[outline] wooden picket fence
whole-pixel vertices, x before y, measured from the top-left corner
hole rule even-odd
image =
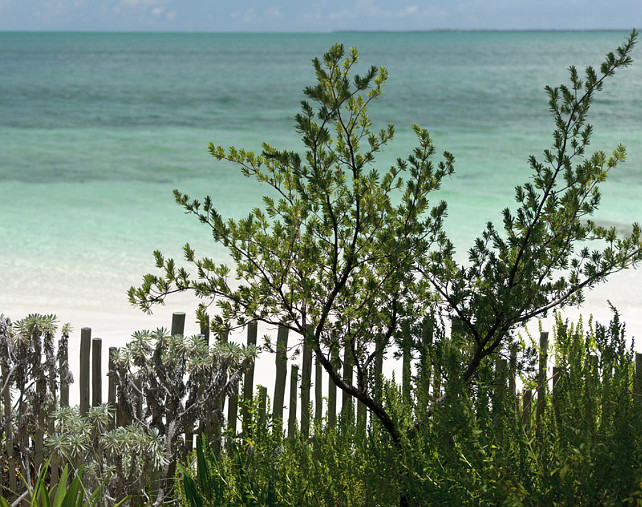
[[[313,359],[312,349],[307,344],[303,344],[301,369],[298,364],[290,364],[290,388],[287,403],[285,398],[288,373],[288,360],[287,356],[289,331],[286,327],[278,327],[275,358],[275,377],[271,400],[272,420],[284,422],[284,408],[288,406],[287,435],[294,435],[297,431],[306,438],[310,436],[311,416],[319,423],[323,417],[323,379],[325,375],[321,363]],[[102,372],[102,339],[91,337],[91,328],[81,328],[79,366],[79,408],[82,415],[87,414],[90,406],[99,406],[103,401],[103,380],[107,379],[107,403],[114,407],[116,415],[120,413],[115,378]],[[245,374],[242,384],[242,400],[250,400],[258,390],[259,405],[258,412],[260,421],[267,421],[268,399],[268,387],[254,384],[255,366],[253,365]],[[250,425],[251,417],[247,404],[242,404],[239,418],[239,396],[231,396],[226,401],[226,418],[229,430],[233,435],[238,433],[237,425],[240,419],[242,432]],[[335,425],[337,420],[337,385],[327,376],[328,391],[326,413],[328,424]],[[171,334],[184,334],[185,313],[174,313],[172,317]],[[353,408],[353,398],[343,392],[339,413],[345,417]],[[256,323],[247,326],[246,345],[256,345],[258,330]],[[354,372],[347,354],[343,358],[343,378],[350,382]],[[367,415],[365,405],[357,402],[357,425],[365,427]],[[61,385],[61,405],[69,406],[69,386]],[[379,357],[375,364],[375,374],[377,378],[381,377],[384,362]],[[117,347],[108,347],[108,371],[113,368],[111,361]],[[201,334],[209,343],[209,328],[201,327]],[[124,422],[117,419],[116,426]],[[340,362],[337,355],[333,360]],[[404,364],[411,364],[404,358]],[[404,374],[404,386],[407,379]]]
[[[339,413],[342,417],[350,416],[358,428],[366,429],[368,413],[362,402],[356,402],[356,419],[354,400],[344,392],[338,401],[337,387],[330,377],[325,374],[320,363],[313,360],[312,349],[304,342],[302,351],[301,372],[297,364],[291,364],[289,370],[290,387],[288,401],[287,437],[298,435],[306,439],[310,437],[312,423],[321,424],[325,417],[325,424],[336,425]],[[116,411],[115,425],[127,424],[126,418],[119,420],[118,397],[114,378],[102,370],[102,340],[91,336],[91,328],[81,328],[79,370],[79,409],[81,414],[87,414],[90,406],[97,406],[103,403],[103,380],[107,379],[107,401]],[[224,407],[229,434],[245,433],[252,422],[248,403],[238,403],[252,399],[255,392],[259,394],[258,421],[259,427],[268,423],[268,387],[254,384],[255,371],[253,366],[245,374],[242,384],[242,392],[225,399]],[[555,385],[559,375],[559,368],[553,366],[552,377],[548,376],[547,362],[548,332],[541,332],[540,339],[539,371],[537,377],[539,388],[536,392],[527,389],[520,395],[523,424],[530,427],[534,406],[536,426],[542,416],[547,395],[555,396]],[[277,333],[274,382],[271,407],[272,420],[284,425],[283,415],[286,404],[286,386],[288,374],[288,330],[281,326]],[[10,419],[11,403],[10,393],[5,393],[4,408],[5,461],[3,465],[4,475],[11,479],[8,484],[0,484],[0,492],[6,487],[15,491],[15,469],[17,465],[13,455]],[[501,358],[496,361],[496,371],[503,373],[497,378],[508,378],[508,385],[498,385],[497,389],[517,395],[515,356],[514,352],[510,359]],[[48,413],[32,438],[35,470],[43,461],[43,440],[49,420]],[[402,351],[402,396],[411,398],[411,367],[413,359],[408,351]],[[421,381],[434,399],[438,397],[442,389],[438,368],[433,367]],[[348,353],[340,359],[336,350],[331,361],[342,365],[342,376],[348,383],[352,383],[353,369]],[[170,330],[173,335],[184,333],[185,313],[174,313]],[[375,391],[381,392],[383,357],[377,357],[374,365],[376,382]],[[251,324],[247,326],[246,344],[253,345],[257,344],[257,324]],[[69,386],[61,381],[59,403],[64,406],[69,406]],[[642,354],[636,353],[636,384],[642,387]],[[422,341],[426,344],[432,343],[432,332],[423,331]],[[116,347],[109,347],[108,370],[113,369],[112,358]],[[209,329],[201,327],[201,334],[209,341]],[[186,441],[190,447],[193,434],[185,434]],[[549,395],[547,386],[551,380],[553,385]],[[327,397],[323,392],[324,383],[327,387]],[[421,375],[423,358],[419,358]],[[220,436],[222,428],[214,428]],[[1,386],[5,382],[3,371]]]

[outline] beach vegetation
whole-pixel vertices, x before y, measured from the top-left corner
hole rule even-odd
[[[14,323],[7,317],[0,315],[0,364],[1,382],[0,403],[2,407],[0,433],[3,443],[3,459],[12,464],[8,471],[9,484],[16,486],[21,479],[33,485],[33,468],[38,469],[42,464],[48,413],[52,412],[60,400],[62,389],[74,381],[67,360],[70,325],[62,325],[60,336],[56,340],[57,320],[54,315],[31,314],[23,319]]]
[[[0,485],[10,496],[28,498],[40,503],[53,498],[54,486],[60,479],[59,492],[70,476],[60,472],[69,469],[79,501],[97,501],[101,505],[112,505],[124,501],[131,505],[162,505],[164,501],[171,499],[177,460],[186,458],[188,452],[187,433],[201,433],[214,441],[213,427],[222,425],[221,401],[234,391],[243,373],[253,362],[257,352],[254,347],[243,347],[221,341],[208,345],[204,338],[170,334],[164,330],[136,332],[126,346],[113,352],[111,375],[119,402],[88,407],[85,415],[78,406],[70,408],[68,397],[61,388],[73,382],[66,359],[70,329],[68,325],[63,326],[60,339],[56,340],[57,320],[55,316],[33,314],[15,323],[0,315],[1,415],[0,435],[2,470]],[[203,427],[194,426],[198,419]]]
[[[333,426],[326,421],[315,428],[313,440],[282,437],[280,426],[270,421],[265,429],[249,438],[231,436],[224,453],[199,441],[196,454],[180,468],[181,502],[190,507],[214,505],[298,505],[302,506],[367,505],[399,505],[401,496],[413,506],[446,505],[606,505],[639,504],[642,500],[642,417],[641,388],[635,381],[634,351],[616,312],[607,326],[589,320],[570,323],[557,316],[551,346],[555,353],[559,371],[555,377],[543,384],[529,374],[522,379],[528,387],[539,393],[552,383],[555,388],[544,397],[527,402],[523,396],[516,397],[497,379],[483,375],[473,389],[460,388],[435,407],[432,419],[417,429],[414,439],[401,442],[402,453],[375,418],[363,434],[348,418]],[[401,387],[390,383],[385,388],[387,405],[394,414],[407,410]]]
[[[99,491],[98,497],[100,505],[113,505],[119,502],[127,501],[131,505],[143,505],[150,498],[149,493],[154,485],[153,478],[158,476],[165,462],[166,454],[163,441],[157,433],[145,431],[140,425],[134,424],[110,429],[114,421],[114,407],[106,404],[89,407],[87,415],[82,416],[78,407],[60,407],[50,415],[53,425],[48,433],[45,445],[51,465],[58,469],[69,466],[81,480],[86,491]]]
[[[296,431],[284,437],[281,420],[260,416],[260,397],[246,401],[253,416],[241,435],[229,430],[219,442],[203,428],[195,450],[179,457],[173,481],[160,502],[155,494],[166,454],[165,441],[137,424],[106,431],[112,418],[107,406],[92,407],[84,418],[76,408],[65,407],[53,413],[46,431],[44,466],[36,467],[33,453],[25,464],[32,474],[19,473],[22,488],[9,489],[5,482],[1,505],[23,501],[31,505],[201,505],[397,505],[403,499],[407,505],[614,505],[642,503],[642,385],[632,342],[627,336],[616,310],[608,326],[588,320],[570,323],[557,313],[549,352],[555,353],[556,368],[552,378],[522,374],[523,393],[516,396],[505,382],[516,370],[499,372],[482,363],[472,385],[447,383],[447,396],[434,406],[432,417],[416,429],[413,436],[396,443],[375,417],[364,428],[354,424],[353,418],[342,414],[337,422],[315,420],[311,439]],[[411,425],[414,415],[401,386],[392,381],[385,381],[381,393],[383,402],[395,419]],[[438,367],[446,378],[460,371],[459,363],[444,354]],[[8,440],[2,439],[6,473]],[[527,391],[546,394],[527,398]],[[123,499],[128,490],[135,493]]]
[[[92,507],[99,505],[101,490],[101,486],[94,490],[87,490],[81,480],[82,474],[82,468],[70,480],[69,468],[65,466],[58,482],[54,484],[49,484],[48,477],[50,470],[50,463],[47,462],[40,471],[33,487],[25,480],[26,491],[15,503],[10,504],[4,497],[0,497],[0,507],[10,507],[17,504],[32,507],[61,507],[65,506]],[[111,504],[117,507],[123,502]]]
[[[118,409],[121,420],[142,429],[145,435],[152,438],[160,451],[160,459],[148,469],[157,471],[157,477],[153,481],[150,496],[154,505],[161,505],[172,489],[177,460],[186,458],[188,448],[184,435],[200,431],[214,439],[213,427],[222,425],[224,421],[221,409],[224,398],[234,393],[243,374],[254,361],[257,351],[253,346],[246,347],[221,341],[210,344],[201,336],[172,335],[162,328],[152,332],[142,331],[134,333],[130,342],[112,356],[114,376],[119,399]],[[196,420],[208,423],[202,428],[193,427]]]
[[[231,268],[184,247],[186,267],[155,252],[158,275],[146,274],[140,287],[129,289],[130,301],[147,311],[174,292],[192,291],[201,301],[196,315],[220,337],[211,346],[202,335],[190,337],[161,330],[136,332],[126,346],[110,356],[110,373],[119,403],[88,408],[85,416],[62,397],[72,379],[66,359],[70,327],[64,325],[56,349],[57,318],[33,314],[14,324],[0,314],[2,490],[34,505],[150,504],[221,505],[611,505],[642,502],[642,371],[616,309],[609,325],[570,323],[557,313],[552,343],[556,364],[552,378],[547,379],[547,346],[537,349],[521,326],[552,311],[582,302],[586,290],[642,260],[641,228],[635,223],[625,236],[592,220],[600,202],[599,186],[626,156],[623,146],[587,154],[593,130],[586,117],[594,97],[615,72],[630,65],[637,34],[634,30],[624,44],[608,55],[598,70],[588,66],[582,75],[571,66],[569,84],[546,88],[554,127],[552,147],[528,161],[531,179],[515,188],[515,204],[504,209],[501,224],[488,223],[462,263],[444,229],[447,203],[431,200],[454,171],[454,156],[446,151],[438,158],[429,132],[415,125],[417,148],[387,169],[375,168],[375,156],[393,140],[394,126],[375,131],[366,110],[383,92],[387,70],[374,67],[353,76],[359,53],[336,45],[313,63],[318,83],[307,88],[295,123],[304,147],[304,155],[263,144],[262,154],[210,145],[210,153],[219,160],[237,163],[244,175],[267,185],[262,205],[240,220],[223,219],[209,196],[201,202],[175,190],[176,202],[210,228],[213,238],[227,248],[235,265]],[[233,428],[221,436],[223,399],[235,395],[241,378],[259,350],[230,343],[224,338],[231,329],[258,322],[295,331],[338,387],[370,410],[369,422],[356,423],[351,408],[315,421],[312,429],[283,433],[283,421],[267,415],[264,396],[242,401],[252,417],[239,436]],[[403,385],[382,376],[377,366],[387,352],[420,359],[417,371],[404,370]],[[515,375],[521,375],[524,393],[517,397]],[[541,371],[533,377],[534,360],[539,351]],[[194,453],[189,448],[193,433],[200,433]],[[504,355],[511,357],[509,367],[498,367]],[[354,366],[356,377],[342,374]],[[18,478],[27,490],[20,496]]]

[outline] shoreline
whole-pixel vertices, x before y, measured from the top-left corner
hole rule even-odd
[[[170,328],[172,313],[181,312],[186,314],[185,332],[190,335],[199,334],[200,328],[193,315],[198,301],[190,294],[176,294],[169,296],[167,304],[154,306],[151,316],[127,303],[124,285],[102,287],[103,297],[98,299],[89,283],[83,283],[73,293],[44,288],[34,298],[28,294],[16,294],[18,286],[8,287],[8,291],[0,295],[0,312],[15,322],[33,313],[57,315],[59,326],[68,323],[72,326],[71,340],[78,336],[82,327],[91,327],[93,336],[102,338],[107,346],[123,346],[134,331],[146,329],[152,330],[160,327]],[[563,317],[575,323],[581,314],[586,322],[590,315],[596,321],[606,325],[611,320],[612,312],[608,304],[609,300],[620,313],[621,319],[627,326],[627,338],[642,337],[642,268],[617,273],[591,291],[585,292],[585,301],[581,307],[567,307],[562,310]],[[552,331],[553,313],[541,321],[544,330]],[[538,319],[532,319],[528,326],[529,331],[538,328]],[[642,351],[642,338],[635,350]],[[24,302],[32,299],[33,304]],[[98,280],[96,286],[101,286]]]
[[[72,405],[77,404],[79,399],[78,393],[80,337],[82,327],[91,327],[92,338],[100,338],[102,342],[102,355],[101,368],[103,377],[108,371],[108,347],[122,347],[127,343],[133,332],[144,329],[151,330],[161,327],[170,329],[173,312],[186,313],[185,330],[186,335],[195,335],[201,331],[193,313],[197,303],[195,298],[188,294],[174,294],[166,305],[155,307],[152,315],[148,315],[127,303],[125,292],[113,287],[104,287],[105,300],[96,303],[96,298],[81,297],[88,291],[92,292],[89,287],[80,287],[73,298],[59,300],[60,294],[40,292],[34,305],[15,302],[29,300],[28,295],[22,293],[20,298],[8,299],[6,293],[0,295],[0,312],[15,322],[32,313],[57,315],[59,329],[65,322],[72,326],[69,343],[70,367],[76,383],[70,390],[70,401]],[[642,269],[625,271],[612,276],[610,280],[587,293],[585,302],[580,308],[568,307],[562,311],[563,317],[573,323],[577,323],[579,316],[583,317],[584,330],[588,330],[588,319],[592,314],[593,320],[607,326],[613,316],[607,301],[611,301],[620,313],[621,320],[626,326],[627,344],[637,337],[634,350],[642,353]],[[255,365],[255,385],[267,386],[270,393],[273,386],[275,370],[273,354],[261,353]],[[393,359],[390,352],[384,362],[384,373],[389,377],[394,370],[397,379],[401,372],[401,361]],[[277,331],[259,323],[257,346],[263,344],[263,336],[268,335],[275,339]],[[552,314],[542,320],[542,330],[553,334],[554,319]],[[539,332],[539,320],[532,320],[526,328],[535,341]],[[229,336],[231,340],[241,344],[245,343],[244,331],[238,331]],[[549,369],[554,365],[554,353],[549,355]],[[107,394],[107,382],[103,379],[103,399]],[[290,348],[296,344],[296,337],[291,337],[289,341]],[[523,328],[518,331],[527,340],[526,333]],[[300,354],[292,363],[301,363]],[[120,293],[122,297],[112,297]]]

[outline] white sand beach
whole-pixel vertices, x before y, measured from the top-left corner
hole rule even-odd
[[[166,306],[157,306],[152,315],[148,315],[128,304],[125,293],[129,285],[137,283],[140,278],[135,275],[125,284],[93,278],[84,282],[79,280],[75,287],[65,286],[65,290],[54,284],[42,287],[37,293],[27,293],[9,280],[9,285],[0,295],[0,312],[16,321],[31,313],[56,314],[60,323],[70,323],[73,329],[70,342],[70,355],[73,375],[78,378],[78,359],[81,327],[91,327],[92,337],[101,337],[103,352],[103,371],[107,372],[107,351],[109,347],[120,347],[126,344],[132,332],[143,329],[170,328],[172,312],[186,312],[186,334],[197,334],[200,329],[193,316],[197,301],[189,294],[175,295],[169,298]],[[606,324],[610,321],[612,314],[607,301],[611,302],[618,310],[627,327],[627,338],[638,338],[635,349],[642,352],[642,311],[642,270],[630,270],[614,275],[609,281],[586,294],[586,302],[579,308],[568,308],[562,313],[573,321],[583,314],[586,323],[589,315],[593,315],[594,320]],[[268,393],[272,390],[275,368],[274,355],[265,353],[258,359],[254,383],[268,386]],[[263,335],[276,336],[276,330],[260,325],[259,330],[259,344]],[[543,330],[552,331],[553,318],[543,319]],[[388,372],[401,368],[394,360],[389,359],[386,368]],[[534,321],[528,326],[532,336],[538,336],[538,322]],[[244,342],[242,332],[231,336],[234,341]],[[71,394],[73,403],[78,391],[72,387]],[[549,368],[555,363],[551,355]],[[295,345],[294,336],[288,344]],[[100,294],[95,290],[100,286]]]

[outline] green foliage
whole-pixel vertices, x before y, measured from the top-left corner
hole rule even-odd
[[[454,157],[445,151],[442,161],[432,162],[436,150],[427,131],[415,125],[418,148],[389,168],[375,168],[375,155],[386,147],[395,134],[392,125],[375,133],[366,108],[381,94],[388,72],[372,66],[364,75],[350,76],[359,54],[337,45],[313,62],[317,83],[307,88],[295,123],[305,153],[282,151],[264,143],[260,156],[241,149],[209,145],[213,157],[238,164],[242,173],[268,186],[263,207],[252,209],[244,220],[223,219],[208,196],[201,202],[175,190],[176,202],[210,228],[215,241],[227,248],[234,263],[234,284],[231,268],[197,256],[188,243],[183,250],[190,270],[156,252],[156,264],[163,274],[145,275],[142,285],[129,291],[130,302],[148,311],[172,292],[193,291],[199,299],[215,300],[220,313],[213,320],[221,329],[254,321],[281,324],[302,335],[338,387],[366,405],[400,446],[405,431],[413,431],[433,413],[426,409],[410,427],[397,421],[374,395],[372,369],[376,357],[394,346],[407,347],[404,329],[416,328],[433,309],[458,320],[460,340],[447,351],[459,364],[449,370],[448,381],[459,385],[483,379],[483,359],[508,346],[511,333],[525,322],[552,309],[582,302],[583,291],[605,280],[610,274],[638,264],[642,257],[641,229],[635,223],[629,237],[618,237],[614,229],[603,229],[590,220],[600,202],[599,185],[626,155],[621,145],[608,156],[602,151],[586,154],[593,129],[586,119],[594,96],[613,73],[629,65],[638,32],[634,32],[597,70],[587,66],[583,77],[571,66],[569,84],[546,88],[554,124],[553,145],[543,153],[543,159],[530,158],[531,179],[515,189],[516,210],[505,208],[501,228],[489,223],[470,251],[467,265],[455,262],[455,248],[443,231],[446,203],[429,204],[430,193],[439,189],[443,178],[453,174]],[[336,350],[346,350],[357,371],[353,384],[345,382],[330,358]],[[594,241],[597,247],[589,251],[587,241]],[[205,303],[197,311],[205,319]]]
[[[186,456],[187,450],[182,435],[193,431],[195,419],[210,425],[223,423],[223,415],[220,408],[222,400],[233,393],[243,374],[253,362],[257,354],[257,349],[251,346],[245,347],[221,341],[208,345],[202,336],[171,335],[161,328],[153,332],[145,331],[135,332],[131,341],[112,358],[114,366],[113,373],[121,402],[119,407],[126,418],[140,426],[150,438],[161,441],[159,445],[163,450],[163,465],[160,469],[156,502],[161,503],[165,494],[171,489],[177,458]]]
[[[54,432],[48,436],[45,447],[50,454],[52,464],[59,467],[70,465],[76,470],[77,476],[82,477],[85,485],[92,489],[101,489],[100,499],[106,506],[129,497],[131,501],[144,499],[152,484],[152,478],[158,475],[166,460],[164,442],[156,432],[147,433],[139,424],[107,430],[112,416],[109,405],[105,404],[96,407],[90,407],[86,416],[81,415],[78,407],[60,407],[50,415],[54,424]]]
[[[427,195],[440,187],[443,178],[453,173],[453,157],[447,153],[439,164],[431,162],[435,150],[428,132],[414,125],[418,146],[405,160],[400,158],[395,165],[381,172],[373,167],[375,155],[386,147],[395,134],[392,126],[374,133],[366,109],[380,95],[388,73],[382,68],[371,67],[364,76],[349,76],[358,59],[357,50],[335,45],[320,59],[313,62],[318,84],[307,88],[295,124],[305,149],[305,154],[279,150],[264,143],[261,156],[242,150],[209,145],[212,156],[238,164],[245,176],[252,177],[270,187],[262,209],[254,208],[244,220],[223,220],[208,196],[202,204],[175,190],[176,201],[211,229],[214,240],[227,247],[235,264],[235,277],[241,285],[230,283],[230,269],[207,258],[199,259],[189,244],[184,246],[185,258],[198,275],[193,278],[185,268],[177,268],[174,261],[156,253],[157,266],[165,271],[162,276],[146,275],[142,287],[129,289],[130,301],[147,310],[173,291],[193,290],[199,298],[216,298],[221,314],[211,320],[226,328],[229,321],[240,324],[258,320],[273,324],[282,324],[305,337],[337,384],[368,405],[394,431],[394,424],[372,399],[366,374],[377,353],[393,345],[396,328],[403,318],[422,316],[429,301],[416,299],[422,284],[414,275],[413,268],[433,244],[443,240],[442,224],[446,207],[442,202],[431,208]],[[348,348],[358,369],[356,385],[347,385],[330,364],[331,351]],[[377,334],[384,338],[375,343]]]
[[[253,362],[258,352],[257,348],[220,341],[209,346],[202,336],[186,337],[182,335],[169,335],[163,328],[153,332],[145,331],[134,333],[132,340],[113,357],[115,378],[119,392],[124,402],[123,409],[129,418],[149,430],[154,429],[171,439],[185,431],[194,420],[215,417],[222,421],[222,414],[215,407],[222,398],[231,394],[245,371]],[[143,414],[138,409],[139,405],[145,407]]]
[[[531,156],[529,163],[532,173],[530,181],[515,188],[516,210],[505,209],[503,213],[502,233],[490,222],[469,253],[469,266],[457,266],[451,254],[453,248],[449,241],[440,244],[439,250],[429,255],[420,271],[428,278],[446,306],[461,319],[474,346],[463,377],[469,380],[482,360],[497,349],[510,331],[520,324],[553,308],[583,302],[583,291],[605,280],[610,274],[638,264],[642,257],[639,225],[635,224],[629,237],[619,238],[614,228],[604,229],[589,219],[597,209],[600,201],[599,185],[625,156],[624,146],[617,146],[610,157],[600,150],[589,156],[585,152],[590,142],[592,128],[586,119],[594,96],[614,72],[631,64],[631,53],[638,34],[633,31],[624,44],[608,55],[598,71],[588,66],[583,80],[574,67],[570,67],[570,84],[546,88],[549,98],[549,108],[554,120],[553,147],[544,151],[543,162]],[[590,250],[586,241],[595,241],[600,247]]]
[[[338,429],[318,428],[313,441],[309,442],[298,435],[293,438],[284,439],[272,432],[263,432],[255,439],[233,440],[220,455],[199,441],[195,462],[189,467],[182,468],[184,497],[188,506],[241,505],[280,505],[303,506],[330,505],[365,505],[369,496],[369,485],[364,482],[364,470],[374,471],[378,460],[372,460],[367,447],[351,425],[344,425]],[[385,491],[383,505],[398,502],[398,491],[395,483],[385,487],[377,486],[378,494]]]
[[[624,329],[616,313],[609,326],[597,325],[585,332],[581,323],[571,326],[558,316],[554,340],[555,360],[560,370],[553,393],[547,396],[542,417],[538,420],[533,402],[527,422],[518,400],[498,389],[496,380],[472,389],[460,389],[445,398],[443,404],[437,407],[431,421],[419,430],[411,445],[417,458],[413,468],[425,494],[437,504],[512,505],[615,505],[630,499],[639,499],[642,476],[642,443],[638,436],[642,427],[642,400],[633,383],[634,364],[632,346],[627,349]]]
[[[60,337],[56,340],[57,320],[54,315],[30,314],[22,320],[12,324],[9,319],[0,314],[0,368],[1,372],[0,397],[2,408],[2,422],[0,432],[3,441],[2,450],[3,459],[12,457],[19,465],[8,473],[23,477],[27,482],[31,483],[32,468],[39,468],[43,458],[42,444],[45,431],[47,415],[53,410],[60,397],[61,384],[68,386],[73,380],[66,357],[70,329],[68,325],[62,326]],[[15,485],[15,477],[11,477],[9,482]]]
[[[581,323],[572,326],[558,317],[553,344],[560,373],[552,396],[548,397],[539,421],[533,409],[530,419],[525,421],[520,403],[490,371],[481,372],[482,381],[472,389],[462,384],[448,383],[449,393],[436,408],[430,421],[418,428],[412,440],[403,438],[399,447],[376,419],[372,420],[364,437],[353,425],[317,428],[311,442],[297,437],[285,440],[270,430],[259,433],[251,439],[235,440],[220,455],[199,444],[194,462],[182,469],[185,501],[190,507],[213,505],[398,505],[402,496],[409,505],[613,505],[642,502],[642,392],[634,383],[634,361],[631,347],[627,347],[624,329],[616,312],[611,324],[585,330]],[[384,406],[402,420],[412,410],[398,386],[389,381],[383,388]],[[443,365],[445,376],[450,366]]]
[[[68,486],[69,478],[68,466],[65,466],[59,481],[56,485],[47,486],[47,476],[50,470],[48,462],[42,469],[35,482],[35,484],[32,489],[28,483],[25,483],[28,489],[27,494],[29,501],[28,505],[32,507],[92,507],[98,504],[102,488],[98,487],[94,492],[90,494],[86,491],[84,486],[81,481],[82,469],[79,470],[71,481]],[[11,507],[6,499],[0,497],[0,507]],[[121,502],[112,505],[119,505],[123,502]]]

